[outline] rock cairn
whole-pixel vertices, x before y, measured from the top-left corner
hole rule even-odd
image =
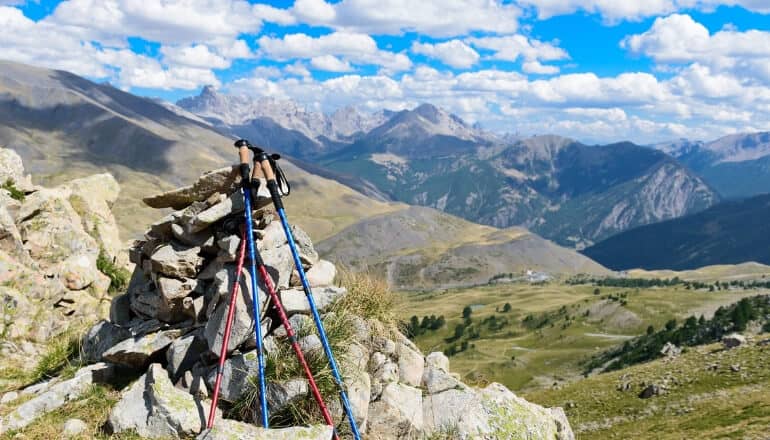
[[[94,325],[84,339],[83,354],[93,363],[71,379],[35,388],[37,396],[6,417],[5,424],[16,428],[32,420],[30,408],[52,407],[44,402],[61,401],[62,392],[70,399],[87,384],[114,380],[129,373],[139,378],[126,387],[108,419],[109,429],[116,433],[132,430],[145,438],[254,439],[330,439],[333,431],[325,425],[299,426],[265,430],[246,420],[233,420],[232,406],[242,400],[257,369],[254,333],[255,324],[263,326],[263,343],[268,357],[288,348],[284,329],[273,318],[270,305],[262,288],[259,293],[260,308],[264,315],[254,320],[248,270],[243,270],[222,384],[220,409],[214,430],[204,430],[224,329],[230,291],[236,277],[235,268],[243,209],[236,166],[205,173],[192,185],[144,199],[149,206],[175,210],[151,226],[144,238],[133,243],[128,256],[135,266],[127,292],[112,299],[109,318]],[[351,315],[347,321],[350,335],[336,354],[357,424],[367,439],[423,438],[437,432],[452,433],[448,438],[487,438],[574,439],[572,431],[561,408],[546,409],[521,399],[498,383],[482,389],[470,388],[449,371],[449,360],[441,353],[424,354],[398,331],[381,332],[383,326],[371,317]],[[299,329],[300,345],[308,357],[323,354],[280,222],[275,216],[266,190],[257,194],[253,219],[258,248],[295,329]],[[334,285],[336,270],[333,263],[320,259],[306,233],[294,226],[293,231],[319,309],[327,328],[344,313],[334,303],[348,294],[345,289]],[[313,402],[304,376],[275,379],[268,374],[268,401],[271,416],[298,402]],[[344,438],[348,426],[335,391],[323,395]]]

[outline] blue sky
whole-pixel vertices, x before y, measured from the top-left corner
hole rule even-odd
[[[328,112],[350,104],[366,111],[407,108],[429,101],[491,130],[526,135],[548,133],[566,135],[592,143],[629,139],[643,144],[679,137],[709,139],[740,131],[770,130],[770,2],[763,0],[524,0],[506,1],[484,0],[368,0],[247,2],[243,0],[88,0],[42,1],[0,0],[0,58],[70,71],[141,95],[161,97],[170,101],[198,93],[203,86],[211,83],[224,92],[295,100],[309,109]]]

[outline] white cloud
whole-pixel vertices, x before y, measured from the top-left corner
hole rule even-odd
[[[298,61],[294,63],[285,66],[283,70],[288,74],[291,75],[303,77],[308,77],[312,74],[310,72],[302,62]]]
[[[205,42],[224,37],[234,40],[240,33],[255,33],[261,28],[262,20],[258,14],[267,15],[273,20],[278,21],[279,9],[273,15],[265,14],[265,5],[255,8],[243,0],[67,0],[58,5],[51,16],[45,19],[55,24],[75,27],[92,36],[107,40],[139,35],[146,39],[167,44],[189,44],[195,42]]]
[[[704,61],[730,63],[730,58],[759,57],[766,57],[770,55],[770,32],[751,30],[744,32],[729,30],[723,30],[711,35],[706,27],[692,19],[689,15],[674,14],[667,17],[657,19],[649,30],[641,34],[630,36],[623,40],[622,46],[636,53],[640,53],[650,56],[657,61],[666,62],[687,62]]]
[[[520,4],[533,7],[537,10],[537,16],[542,19],[549,18],[553,16],[568,14],[581,10],[591,13],[601,14],[609,22],[614,22],[625,19],[630,20],[638,20],[650,16],[663,14],[672,12],[676,10],[675,2],[671,0],[645,0],[639,1],[617,0],[519,0]]]
[[[123,88],[139,87],[165,89],[193,89],[205,84],[218,84],[219,82],[208,66],[200,67],[200,59],[196,59],[196,55],[206,54],[213,56],[212,60],[221,64],[221,59],[207,51],[194,50],[190,51],[170,49],[170,56],[178,58],[179,64],[163,66],[157,59],[138,54],[120,45],[114,46],[93,44],[82,28],[75,26],[66,26],[46,20],[33,21],[24,16],[19,9],[0,6],[0,48],[3,58],[24,63],[66,70],[77,74],[99,79],[106,79]],[[54,35],[57,37],[41,39],[40,35]]]
[[[161,47],[161,52],[167,62],[190,67],[223,69],[230,67],[230,62],[225,58],[214,53],[205,45],[200,44],[196,45],[183,47],[165,46]]]
[[[468,45],[459,40],[453,40],[435,44],[414,42],[411,49],[413,53],[425,55],[429,57],[439,59],[444,64],[452,67],[466,69],[471,67],[479,61],[479,54]]]
[[[302,33],[285,35],[281,38],[263,36],[258,41],[261,50],[267,55],[279,60],[302,59],[307,59],[330,55],[340,57],[344,60],[356,64],[377,65],[394,72],[409,69],[412,61],[404,54],[380,50],[373,38],[365,34],[341,32],[335,32],[315,38]]]
[[[555,74],[559,72],[559,68],[556,66],[548,65],[544,65],[534,59],[533,61],[527,61],[522,64],[522,70],[527,73],[542,74]]]
[[[323,0],[297,0],[291,10],[298,20],[309,24],[326,26],[341,30],[373,34],[384,34],[399,35],[407,32],[411,32],[440,37],[466,35],[472,31],[479,31],[501,33],[511,33],[517,30],[520,12],[519,7],[496,0],[345,0],[335,3],[328,3]]]
[[[628,118],[626,113],[623,109],[615,107],[616,108],[585,108],[580,107],[576,108],[568,108],[564,110],[567,114],[589,117],[589,118],[604,119],[613,122],[617,122],[626,121]]]
[[[323,56],[313,57],[310,61],[311,66],[315,68],[315,69],[332,72],[349,72],[353,70],[349,62],[341,60],[333,55],[321,55]]]
[[[562,49],[550,43],[528,38],[522,35],[512,35],[510,36],[474,38],[468,38],[466,41],[475,47],[493,51],[491,58],[496,59],[510,61],[516,61],[520,56],[527,61],[551,61],[569,59],[568,53]]]
[[[627,0],[518,0],[520,5],[534,9],[539,19],[546,19],[554,16],[570,14],[579,11],[602,15],[607,24],[614,24],[623,20],[638,21],[648,17],[673,13],[685,9],[696,9],[710,12],[716,7],[721,5],[742,7],[751,11],[765,14],[770,13],[770,4],[765,0],[641,0],[637,1]]]

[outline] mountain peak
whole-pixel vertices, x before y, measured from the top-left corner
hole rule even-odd
[[[442,110],[432,104],[428,103],[423,103],[414,109],[413,112],[425,118],[434,123],[439,123],[439,118],[443,112]]]
[[[201,97],[213,96],[217,96],[218,94],[217,88],[213,85],[205,85],[202,89],[200,94],[198,95]]]

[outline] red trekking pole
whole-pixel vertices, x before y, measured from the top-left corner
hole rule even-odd
[[[232,288],[225,328],[219,359],[216,378],[207,426],[207,428],[213,428],[215,416],[217,406],[225,362],[227,354],[227,349],[229,342],[236,303],[236,298],[239,292],[239,286],[245,258],[246,236],[246,228],[243,228],[236,269],[236,277]],[[256,325],[260,325],[258,321]]]

